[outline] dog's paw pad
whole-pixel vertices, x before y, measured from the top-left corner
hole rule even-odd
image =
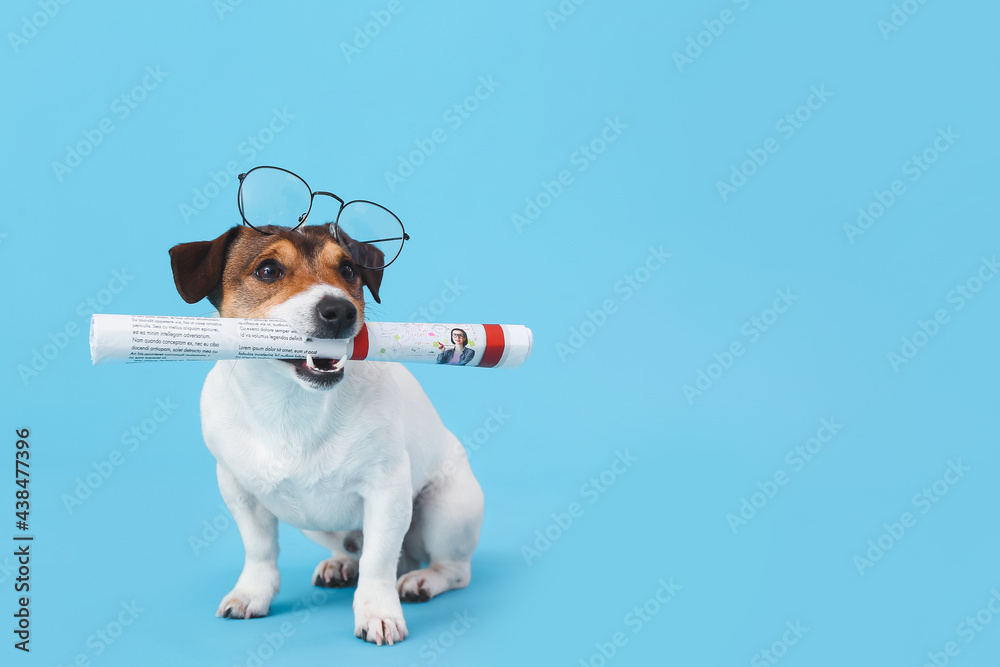
[[[240,619],[247,619],[268,616],[271,598],[266,596],[255,595],[234,589],[231,593],[224,597],[216,613],[217,617]]]
[[[339,588],[356,586],[358,578],[358,560],[353,558],[339,556],[327,559],[319,563],[314,572],[312,580],[313,585],[328,588]]]

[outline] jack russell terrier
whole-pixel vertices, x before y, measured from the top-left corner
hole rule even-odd
[[[202,436],[216,460],[219,490],[237,525],[245,548],[245,564],[234,588],[222,598],[216,616],[245,619],[266,616],[281,583],[278,568],[278,520],[289,523],[332,554],[315,568],[312,584],[324,587],[356,587],[353,604],[356,636],[379,645],[403,640],[408,635],[400,601],[424,601],[449,590],[469,585],[470,561],[480,536],[484,497],[460,442],[444,425],[419,383],[402,364],[307,358],[217,362],[206,378],[201,398]],[[364,285],[378,304],[382,271],[361,268],[380,264],[381,250],[339,234],[340,245],[327,224],[297,228],[236,226],[212,241],[178,244],[169,250],[177,292],[190,304],[207,297],[223,318],[280,318],[311,338],[352,338],[361,330],[365,315]]]

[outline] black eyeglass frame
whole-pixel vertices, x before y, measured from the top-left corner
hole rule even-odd
[[[245,217],[242,198],[242,190],[245,178],[253,172],[259,169],[272,169],[284,172],[298,179],[310,193],[310,200],[308,210],[298,218],[298,224],[288,229],[294,230],[303,225],[306,221],[313,205],[313,200],[316,195],[328,196],[339,202],[340,206],[335,220],[331,225],[331,232],[339,244],[343,245],[340,236],[339,219],[342,212],[348,205],[356,203],[368,204],[379,208],[390,214],[399,224],[402,235],[400,245],[395,255],[380,267],[362,267],[372,269],[384,269],[394,262],[398,257],[402,250],[404,243],[410,239],[401,220],[391,211],[385,207],[369,200],[353,200],[346,202],[338,196],[330,192],[324,191],[313,191],[306,181],[299,175],[281,167],[266,165],[259,165],[244,173],[239,173],[238,178],[240,184],[237,195],[238,201],[238,207],[243,223],[247,226],[262,234],[273,236],[273,232],[267,232],[256,227]],[[396,240],[394,238],[378,239],[363,242],[372,243],[382,241]]]

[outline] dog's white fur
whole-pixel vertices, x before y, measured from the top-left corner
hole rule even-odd
[[[220,491],[239,528],[246,552],[245,566],[233,590],[224,597],[217,614],[241,618],[266,615],[279,587],[277,525],[278,519],[301,529],[308,538],[331,550],[331,557],[317,566],[314,581],[322,585],[349,585],[357,573],[357,588],[354,599],[355,635],[376,643],[400,641],[408,635],[399,598],[423,599],[469,584],[471,556],[478,542],[484,498],[460,442],[445,426],[417,381],[404,366],[394,363],[346,362],[343,379],[328,390],[316,390],[297,378],[294,368],[283,361],[218,361],[205,381],[201,403],[204,439],[216,459]],[[322,295],[343,296],[342,290],[321,283],[273,308],[268,316],[306,323]],[[345,537],[356,543],[359,529],[364,534],[359,561],[345,547]]]

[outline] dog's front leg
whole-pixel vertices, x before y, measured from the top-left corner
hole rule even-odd
[[[270,604],[279,589],[280,577],[277,567],[278,547],[277,519],[253,496],[242,487],[228,468],[219,461],[217,469],[220,491],[237,524],[245,549],[245,563],[241,574],[233,590],[223,598],[216,615],[229,618],[249,618],[267,616]]]
[[[398,562],[404,537],[409,527],[412,511],[412,492],[408,466],[402,466],[397,470],[377,478],[362,493],[364,502],[363,523],[364,545],[359,563],[359,579],[354,599],[355,633],[358,637],[380,645],[384,642],[391,644],[406,638],[407,631],[399,598],[395,585]]]

